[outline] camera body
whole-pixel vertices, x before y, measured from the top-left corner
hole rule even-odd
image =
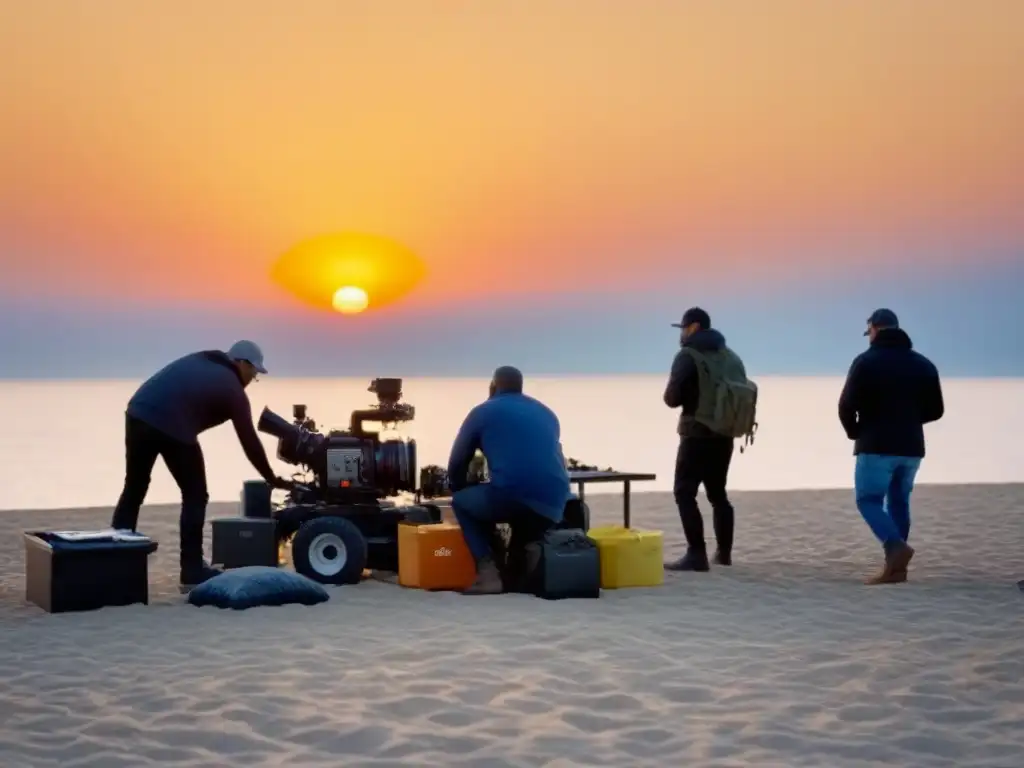
[[[365,427],[370,421],[385,425],[410,421],[416,416],[414,406],[402,402],[402,379],[377,377],[369,386],[379,402],[374,406],[352,412],[348,429],[321,432],[303,404],[294,404],[292,423],[265,407],[258,421],[257,429],[278,439],[276,455],[283,462],[304,468],[313,480],[297,483],[287,494],[283,503],[271,503],[270,488],[260,480],[243,485],[241,507],[243,518],[262,518],[273,522],[273,533],[281,553],[290,548],[295,571],[326,584],[355,584],[361,579],[365,569],[395,571],[398,566],[397,540],[398,526],[404,523],[420,524],[441,522],[442,512],[436,505],[397,505],[386,497],[416,491],[416,440],[381,439],[380,434]]]
[[[372,504],[382,498],[416,490],[416,441],[396,438],[382,440],[378,432],[366,430],[367,422],[377,422],[383,426],[414,420],[415,407],[402,402],[402,379],[376,378],[367,390],[377,395],[377,406],[351,412],[349,429],[320,432],[302,404],[293,405],[293,419],[291,423],[265,407],[257,424],[257,429],[278,439],[276,456],[283,462],[303,467],[314,476],[312,482],[296,488],[291,495],[294,503]]]

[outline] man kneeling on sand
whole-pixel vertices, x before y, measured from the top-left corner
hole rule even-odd
[[[477,579],[464,594],[498,594],[504,590],[501,575],[491,550],[490,537],[496,523],[528,524],[542,529],[561,522],[565,506],[571,495],[569,479],[560,442],[560,425],[557,416],[541,402],[523,393],[523,377],[518,369],[506,366],[496,369],[491,383],[489,398],[471,410],[461,427],[452,448],[448,465],[448,473],[453,492],[452,507],[469,550],[477,563]],[[468,468],[478,449],[487,460],[490,482],[468,485]]]

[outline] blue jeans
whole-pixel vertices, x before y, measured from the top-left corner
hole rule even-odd
[[[497,523],[529,522],[532,527],[546,527],[552,524],[518,501],[495,489],[488,483],[481,483],[464,488],[452,495],[452,510],[462,530],[463,536],[469,550],[475,560],[492,555],[491,539]]]
[[[857,506],[862,516],[876,537],[887,550],[895,544],[904,543],[908,540],[910,528],[910,497],[921,462],[920,458],[872,454],[859,454],[856,459],[855,478],[855,490]]]

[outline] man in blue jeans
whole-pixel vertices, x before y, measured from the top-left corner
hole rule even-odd
[[[867,584],[899,583],[907,580],[907,569],[915,550],[907,543],[910,530],[910,499],[916,476],[925,453],[923,425],[940,419],[945,411],[938,371],[932,362],[912,349],[911,339],[900,327],[895,313],[887,309],[878,309],[868,319],[865,334],[870,340],[870,347],[853,361],[839,400],[839,418],[848,437],[854,441],[856,503],[861,514],[883,547],[886,563],[877,575],[867,580]]]
[[[477,580],[464,594],[495,594],[503,592],[502,577],[491,552],[490,537],[496,523],[521,521],[535,527],[549,527],[561,522],[566,503],[572,495],[560,441],[560,425],[557,417],[547,406],[523,393],[523,376],[516,368],[505,366],[495,370],[488,399],[471,410],[461,427],[452,448],[448,465],[448,476],[453,491],[452,508],[469,549],[477,564]],[[470,464],[477,449],[486,457],[490,481],[470,486],[467,478]]]

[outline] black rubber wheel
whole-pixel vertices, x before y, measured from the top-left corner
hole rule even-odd
[[[303,523],[292,540],[292,559],[296,572],[324,584],[338,585],[357,584],[360,580],[368,558],[367,542],[360,530],[351,521],[338,517],[320,517]]]
[[[589,509],[586,503],[576,498],[568,500],[565,507],[562,522],[556,527],[560,529],[579,529],[586,533],[590,527],[590,516]]]

